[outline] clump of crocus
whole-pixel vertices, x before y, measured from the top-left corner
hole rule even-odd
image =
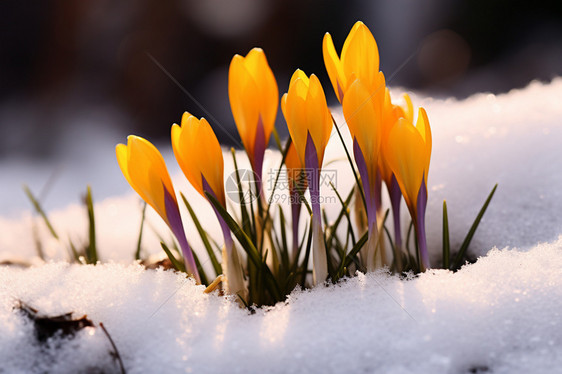
[[[288,92],[282,97],[281,105],[296,152],[302,164],[306,169],[308,185],[311,201],[312,211],[313,249],[313,285],[324,282],[328,275],[326,248],[323,236],[320,203],[320,173],[324,157],[324,152],[332,130],[332,121],[330,112],[327,106],[324,92],[318,78],[313,74],[309,77],[301,70],[296,70],[291,79]]]
[[[428,118],[425,109],[420,108],[418,114],[416,125],[406,118],[400,118],[390,131],[388,136],[387,145],[384,149],[386,159],[399,185],[413,221],[421,258],[421,271],[430,267],[425,231],[425,214],[428,196],[427,185],[427,180],[431,156],[432,142],[431,131]]]
[[[141,137],[130,135],[127,140],[127,145],[119,143],[116,147],[116,156],[123,175],[134,190],[157,212],[170,228],[177,239],[183,255],[187,272],[193,276],[199,285],[201,282],[193,254],[186,238],[174,189],[162,155],[150,142]]]
[[[218,140],[209,123],[204,118],[198,119],[186,111],[182,116],[181,125],[173,124],[171,132],[172,147],[175,156],[183,172],[191,184],[202,196],[206,197],[205,193],[212,195],[222,206],[226,208],[223,176],[224,168],[223,154]],[[213,204],[212,205],[218,219],[224,236],[223,259],[223,267],[225,271],[228,293],[239,296],[246,301],[248,296],[248,291],[244,281],[242,264],[228,226]]]

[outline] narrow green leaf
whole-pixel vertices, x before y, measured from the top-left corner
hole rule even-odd
[[[337,132],[338,136],[339,137],[347,157],[349,163],[356,181],[357,186],[359,186],[360,193],[363,203],[365,210],[366,212],[367,210],[367,206],[366,201],[363,190],[361,187],[361,184],[353,162],[349,152],[345,144],[345,142],[338,126],[333,116],[332,117],[333,125]]]
[[[443,204],[443,238],[442,242],[443,250],[443,269],[449,269],[450,265],[450,246],[449,229],[449,225],[447,207],[446,201],[444,199]]]
[[[28,198],[34,207],[35,211],[41,216],[51,234],[55,239],[59,240],[59,236],[58,235],[55,231],[48,218],[45,212],[42,208],[38,200],[36,199],[27,185],[23,185],[23,189]]]
[[[308,266],[311,249],[312,241],[312,220],[311,220],[309,225],[307,241],[304,259],[302,265],[302,275],[301,284],[300,282],[301,287],[305,288],[306,284],[306,280],[308,272]]]
[[[75,246],[71,240],[69,240],[69,246],[72,258],[75,262],[80,263],[80,255],[78,251]]]
[[[275,142],[278,149],[281,153],[283,150],[283,149],[279,134],[276,128],[277,127],[273,127],[273,133]]]
[[[282,247],[280,247],[280,252],[282,263],[284,269],[288,269],[290,265],[289,264],[289,252],[287,240],[286,226],[286,222],[283,210],[279,204],[278,209],[279,209],[280,223],[281,241]]]
[[[215,277],[219,276],[222,272],[222,267],[218,260],[210,243],[206,232],[203,228],[192,207],[187,200],[183,193],[179,193],[194,223],[212,264],[213,268],[215,272]]]
[[[85,198],[85,203],[87,208],[89,224],[89,243],[86,249],[86,259],[89,264],[96,264],[98,260],[96,242],[96,238],[95,219],[93,201],[91,187],[87,185],[87,190]]]
[[[351,236],[352,241],[354,246],[356,244],[355,237],[354,233],[352,229],[351,220],[350,215],[349,217],[348,206],[349,202],[348,201],[344,201],[341,196],[331,181],[330,185],[333,190],[336,194],[336,195],[342,206],[342,210],[339,212],[344,214],[348,222],[348,230]],[[353,188],[348,197],[349,201],[352,196]]]
[[[194,257],[194,262],[195,260],[197,270],[198,270],[201,281],[201,284],[208,286],[209,284],[208,279],[204,270],[201,264],[195,251],[192,251],[192,253]]]
[[[250,217],[247,210],[245,201],[243,188],[242,183],[240,178],[238,165],[236,157],[236,152],[234,148],[231,148],[231,152],[233,159],[236,181],[238,189],[239,201],[241,213],[242,221],[242,227],[251,238],[255,238],[255,226],[256,225],[252,226],[250,221]],[[251,229],[254,228],[254,230]]]
[[[141,222],[139,232],[136,249],[135,256],[135,260],[140,260],[141,246],[143,233],[145,218],[147,204],[143,200],[143,206],[142,211]]]
[[[160,242],[162,248],[171,262],[173,267],[177,270],[180,271],[184,272],[186,271],[185,266],[181,261],[177,260],[168,247],[164,242]]]
[[[491,200],[499,184],[496,184],[491,191],[487,198],[485,202],[474,221],[461,246],[453,262],[453,269],[458,269],[462,266],[466,252],[483,216],[484,215]]]
[[[353,257],[357,255],[363,246],[367,241],[368,237],[368,232],[365,232],[357,242],[356,244],[347,255],[344,260],[340,265],[340,269],[343,269],[343,267],[348,267],[351,262],[353,261]]]
[[[412,256],[410,248],[410,239],[412,231],[413,225],[413,220],[410,220],[410,223],[407,231],[406,240],[406,249],[408,253],[409,257],[411,257]]]

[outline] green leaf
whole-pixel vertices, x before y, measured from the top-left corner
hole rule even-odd
[[[236,180],[238,189],[239,201],[241,213],[242,221],[242,226],[248,235],[255,240],[255,223],[253,226],[250,221],[250,217],[247,210],[245,201],[243,188],[240,177],[238,165],[236,157],[236,152],[234,148],[231,148],[231,153],[233,158],[235,173]]]
[[[280,221],[281,241],[282,247],[280,247],[280,252],[282,264],[284,269],[288,269],[290,265],[289,264],[289,251],[287,241],[286,226],[286,222],[283,210],[280,204],[278,207],[279,211]]]
[[[365,197],[363,189],[361,188],[361,184],[353,162],[351,158],[350,154],[345,144],[345,142],[338,126],[333,116],[332,115],[332,120],[335,128],[339,137],[347,157],[349,163],[356,181],[357,186],[359,186],[359,189],[365,210],[366,212],[367,210],[367,206]]]
[[[453,268],[454,270],[458,269],[462,266],[466,252],[483,216],[484,215],[491,200],[499,184],[496,184],[491,191],[487,198],[485,202],[474,221],[461,246],[453,262]]]
[[[202,284],[206,286],[210,285],[209,284],[208,279],[204,270],[195,252],[193,250],[192,252],[196,266],[197,269],[200,277],[201,283]]]
[[[160,243],[162,248],[171,262],[173,267],[177,270],[179,271],[186,272],[185,265],[185,264],[178,260],[176,258],[172,253],[166,244],[162,241]]]
[[[215,272],[215,277],[222,274],[222,267],[216,256],[212,247],[208,239],[207,233],[203,228],[193,209],[182,192],[180,195],[194,223],[209,257],[211,261],[213,268]]]
[[[51,234],[55,239],[59,240],[59,236],[58,235],[55,231],[48,218],[45,212],[42,208],[38,200],[36,199],[27,185],[23,185],[23,189],[28,198],[31,202],[34,207],[35,211],[41,216]]]
[[[277,146],[279,151],[282,152],[283,150],[281,142],[277,129],[274,126],[272,133],[273,131],[274,138],[276,145]]]
[[[410,239],[412,231],[413,225],[413,220],[410,220],[410,223],[407,231],[406,240],[406,249],[408,253],[408,258],[412,258],[412,256],[410,248]]]
[[[351,236],[352,242],[354,246],[356,243],[355,236],[352,228],[351,219],[349,215],[348,208],[349,202],[353,195],[353,188],[345,202],[331,181],[330,183],[331,187],[335,193],[342,206],[338,219],[343,214],[346,218],[348,222],[348,232]],[[331,236],[335,235],[335,229],[337,229],[337,225],[335,225],[334,230],[331,234]]]
[[[144,226],[147,203],[143,201],[143,205],[142,212],[141,221],[138,238],[137,243],[137,245],[135,255],[135,260],[140,260],[140,256],[142,239]]]
[[[449,229],[449,225],[447,207],[446,201],[444,199],[443,204],[443,238],[442,242],[443,250],[443,269],[449,269],[450,265],[450,246]]]
[[[357,242],[356,244],[347,255],[344,260],[340,265],[340,270],[341,270],[345,267],[349,267],[349,263],[353,262],[353,257],[357,255],[363,246],[367,241],[368,237],[368,231],[366,231]]]
[[[306,279],[308,272],[308,266],[311,249],[312,239],[312,220],[311,220],[309,225],[307,241],[304,259],[302,265],[302,272],[301,287],[305,288],[306,283]]]
[[[71,254],[72,257],[75,262],[80,263],[80,255],[78,251],[75,246],[71,240],[69,240],[69,246]]]
[[[85,203],[87,208],[89,224],[89,243],[86,249],[86,259],[89,264],[96,264],[98,260],[96,243],[95,222],[94,210],[92,194],[90,186],[87,186],[87,190],[85,198]]]

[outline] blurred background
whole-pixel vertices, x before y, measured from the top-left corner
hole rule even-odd
[[[472,0],[396,0],[374,1],[350,0],[212,0],[126,1],[2,0],[0,4],[0,165],[9,165],[9,171],[0,176],[0,194],[9,193],[5,181],[43,185],[70,162],[93,168],[100,163],[111,163],[111,173],[118,173],[112,148],[131,132],[167,145],[171,123],[178,122],[185,110],[209,119],[223,144],[237,146],[238,137],[230,111],[227,93],[228,67],[233,54],[245,54],[254,46],[262,47],[277,78],[280,92],[286,92],[291,73],[297,68],[319,75],[331,105],[337,102],[324,67],[321,46],[324,33],[331,32],[338,53],[352,25],[359,19],[367,24],[377,40],[383,70],[391,86],[399,86],[433,96],[463,98],[477,92],[499,93],[527,85],[532,79],[547,80],[562,74],[562,9],[556,1]],[[210,119],[182,89],[180,85],[214,117]],[[18,174],[19,166],[35,168],[36,174]],[[92,163],[92,154],[99,154],[102,149],[104,154]],[[279,115],[278,126],[285,126]]]

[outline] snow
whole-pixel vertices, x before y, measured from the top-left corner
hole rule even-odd
[[[15,214],[12,208],[0,220],[0,260],[19,258],[36,264],[30,268],[0,267],[0,361],[5,372],[74,372],[96,367],[109,372],[118,370],[108,353],[111,347],[100,329],[85,328],[69,341],[52,340],[48,347],[37,345],[30,323],[12,309],[18,299],[51,316],[72,311],[77,318],[85,314],[95,323],[103,322],[117,345],[128,372],[386,372],[391,373],[556,372],[562,363],[562,340],[559,326],[562,295],[562,119],[562,78],[557,78],[548,84],[532,83],[529,87],[502,95],[479,94],[460,102],[413,96],[415,105],[422,105],[428,110],[434,142],[429,182],[428,230],[429,246],[435,263],[440,251],[442,199],[447,198],[453,249],[459,245],[494,183],[500,185],[472,244],[471,253],[484,257],[454,274],[441,269],[404,281],[383,272],[358,276],[334,286],[293,292],[287,302],[250,315],[231,300],[201,293],[203,288],[170,271],[146,271],[132,262],[140,223],[140,203],[133,193],[96,200],[97,235],[103,266],[66,265],[68,237],[78,242],[86,238],[86,214],[82,206],[70,205],[48,211],[55,227],[64,238],[62,243],[50,238],[42,223],[28,211]],[[165,154],[178,190],[184,192],[212,234],[219,238],[218,225],[208,204],[189,187],[166,150]],[[335,135],[326,155],[327,169],[336,170],[338,189],[345,193],[354,182]],[[149,223],[143,241],[144,254],[162,255],[156,234],[169,235],[155,212],[147,210]],[[34,221],[48,258],[56,262],[43,263],[37,258],[31,228]],[[188,238],[196,249],[201,246],[187,216]],[[112,172],[104,183],[125,186],[121,176]],[[277,167],[279,154],[270,150],[268,167]],[[232,170],[229,152],[225,151],[226,177]],[[327,203],[326,209],[332,216],[339,206]],[[243,153],[239,153],[238,162],[247,167]],[[0,168],[14,174],[13,167]],[[330,197],[329,187],[322,192]]]
[[[77,317],[86,314],[94,321],[103,322],[115,341],[129,373],[146,372],[228,373],[247,372],[303,372],[468,373],[471,368],[487,368],[493,373],[552,372],[562,364],[562,338],[560,334],[560,309],[562,297],[562,238],[553,243],[538,245],[527,252],[508,250],[494,250],[474,264],[454,274],[439,269],[406,281],[380,273],[361,275],[331,287],[318,287],[309,291],[295,291],[286,303],[250,315],[229,300],[202,293],[203,288],[170,271],[145,271],[140,266],[115,264],[88,266],[53,263],[27,270],[0,268],[0,298],[6,301],[20,299],[50,315],[74,311]],[[116,368],[107,353],[111,349],[99,330],[82,332],[71,342],[49,351],[52,360],[39,360],[44,354],[34,341],[30,328],[13,309],[9,302],[3,302],[0,311],[0,359],[6,371],[43,372],[70,372],[87,367]]]

